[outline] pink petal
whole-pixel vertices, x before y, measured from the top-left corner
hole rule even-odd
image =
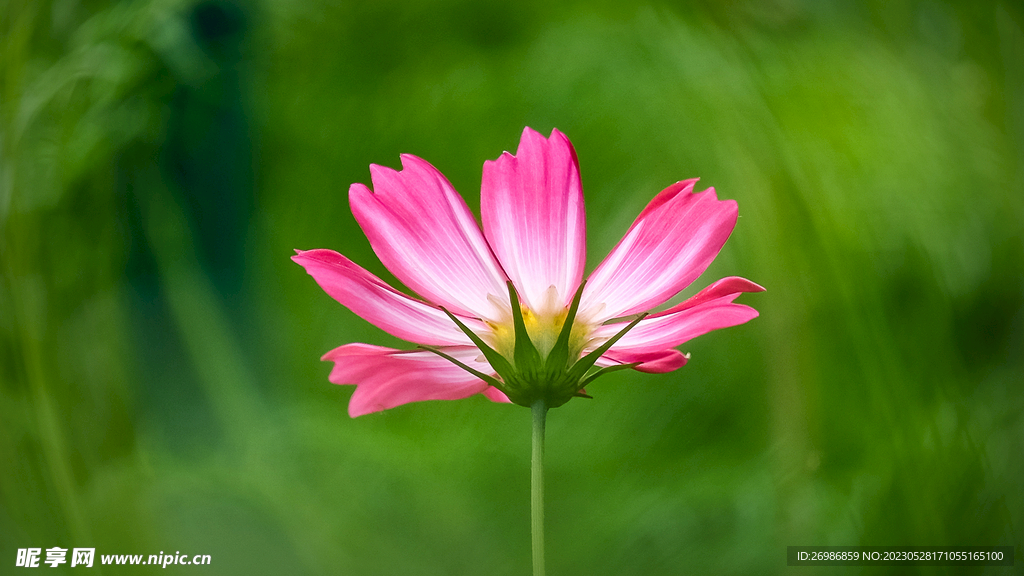
[[[335,384],[353,384],[357,386],[349,404],[349,415],[354,417],[395,407],[407,403],[430,400],[448,400],[461,399],[480,393],[495,401],[503,401],[500,392],[496,395],[486,383],[444,359],[428,351],[402,351],[366,344],[356,343],[342,346],[325,354],[321,360],[336,362],[328,379]],[[445,352],[483,373],[494,374],[486,362],[476,362],[481,352],[473,347],[445,348]]]
[[[485,236],[506,273],[516,286],[520,296],[531,309],[537,310],[544,306],[546,290],[553,285],[562,301],[557,304],[562,307],[570,302],[582,278],[585,256],[585,212],[577,156],[568,138],[557,130],[553,130],[549,140],[528,127],[524,129],[515,157],[506,151],[497,160],[484,162],[482,182],[481,211]]]
[[[416,343],[430,345],[473,345],[464,333],[440,310],[400,293],[375,276],[342,255],[330,250],[320,249],[308,251],[299,251],[291,258],[303,267],[330,296],[367,321],[395,336]],[[463,317],[462,321],[475,330],[484,330],[485,326],[477,321]]]
[[[732,302],[742,293],[750,293],[766,291],[763,287],[744,278],[732,276],[718,280],[686,300],[662,312],[656,313],[654,317],[662,316],[694,307],[703,303],[722,298],[728,298],[728,302]]]
[[[669,309],[645,319],[619,340],[598,362],[602,366],[623,363],[642,362],[634,369],[644,372],[656,373],[673,371],[686,364],[688,357],[672,347],[712,330],[740,324],[758,315],[756,311],[743,305],[731,304],[741,293],[765,291],[763,287],[741,277],[728,277],[717,281],[685,301]],[[600,327],[594,335],[601,337],[610,337],[625,327],[627,323],[618,323]]]
[[[641,364],[633,369],[641,372],[654,373],[663,373],[673,371],[685,365],[689,357],[674,348],[652,352],[636,352],[611,350],[602,356],[602,360],[613,362],[602,362],[602,365],[623,364],[641,362]]]
[[[350,201],[354,215],[381,261],[398,279],[425,299],[443,305],[453,312],[471,316],[496,319],[498,315],[487,298],[488,293],[501,297],[507,294],[504,275],[492,254],[475,220],[462,198],[442,174],[424,160],[411,155],[402,155],[403,170],[399,171],[375,165],[370,166],[374,192],[361,183],[350,186]]]
[[[654,352],[674,347],[710,331],[742,324],[758,316],[758,312],[749,306],[732,303],[737,294],[729,294],[688,307],[680,305],[673,310],[644,319],[628,332],[611,348],[610,352]],[[595,332],[596,337],[610,337],[626,326],[626,322],[601,326]]]
[[[582,310],[605,304],[597,320],[601,320],[638,313],[660,305],[694,281],[718,254],[736,224],[737,208],[735,201],[718,201],[713,188],[700,193],[692,193],[696,179],[675,183],[655,197],[638,217],[628,232],[591,276],[583,295]]]

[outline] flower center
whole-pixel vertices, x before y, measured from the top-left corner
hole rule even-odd
[[[592,370],[597,361],[619,338],[648,315],[642,314],[610,338],[593,338],[593,333],[599,322],[592,321],[601,313],[603,305],[588,307],[584,314],[580,314],[579,305],[585,284],[579,286],[568,309],[562,304],[553,285],[541,296],[541,307],[523,305],[511,281],[507,282],[510,300],[504,301],[490,294],[488,298],[495,307],[492,319],[485,320],[489,328],[487,334],[478,334],[469,329],[458,317],[442,307],[442,311],[467,335],[495,371],[497,376],[488,375],[468,366],[437,348],[427,348],[503,392],[513,403],[531,407],[541,401],[548,407],[558,407],[579,394],[586,384],[604,372],[634,367],[639,363],[619,364]]]
[[[568,311],[566,307],[553,311],[535,312],[525,305],[520,305],[524,323],[530,339],[543,359],[546,359],[555,344],[567,318]],[[498,322],[486,322],[491,330],[490,345],[503,356],[511,360],[514,355],[516,337],[511,310],[506,309]],[[579,358],[583,350],[591,340],[590,336],[596,326],[580,322],[578,316],[573,323],[570,333],[568,345],[570,358]]]

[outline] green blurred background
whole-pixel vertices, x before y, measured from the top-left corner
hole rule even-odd
[[[476,211],[482,162],[516,147],[522,127],[564,130],[578,149],[587,204],[589,270],[600,261],[651,197],[669,183],[694,175],[740,205],[740,221],[719,258],[685,296],[725,275],[744,275],[769,291],[743,297],[762,317],[685,344],[691,364],[669,375],[613,374],[588,388],[595,400],[576,400],[549,414],[547,469],[548,568],[550,574],[818,574],[828,570],[785,567],[786,545],[1015,545],[1019,571],[1024,513],[1024,9],[1014,2],[826,2],[810,0],[678,3],[415,1],[3,0],[0,19],[0,573],[12,573],[17,547],[96,547],[98,554],[210,553],[213,566],[175,570],[222,574],[527,574],[529,569],[529,410],[476,399],[408,405],[353,420],[345,412],[352,388],[329,384],[321,353],[353,341],[405,347],[331,300],[289,257],[293,249],[334,248],[391,282],[348,210],[347,186],[369,180],[368,163],[397,167],[399,153],[419,154],[444,172]],[[844,573],[956,574],[963,568],[843,568]]]

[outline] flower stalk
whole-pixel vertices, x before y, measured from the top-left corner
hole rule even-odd
[[[544,485],[543,470],[545,423],[548,407],[543,399],[539,399],[531,406],[532,416],[532,448],[531,471],[531,521],[533,572],[533,576],[544,576],[545,572],[544,531]]]

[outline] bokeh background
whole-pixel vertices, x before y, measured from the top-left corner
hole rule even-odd
[[[369,182],[368,163],[397,167],[399,153],[415,153],[440,168],[476,211],[482,162],[516,147],[522,127],[564,130],[578,149],[587,204],[589,269],[594,269],[655,192],[693,175],[740,204],[739,224],[717,261],[684,296],[725,275],[742,275],[768,288],[740,299],[761,311],[760,319],[686,343],[690,364],[669,376],[615,373],[589,387],[594,400],[575,400],[549,415],[547,454],[548,569],[550,574],[817,574],[828,570],[785,567],[786,545],[1015,545],[1019,571],[1024,515],[1024,9],[1016,2],[773,0],[765,3],[378,1],[4,0],[0,16],[0,573],[12,572],[17,547],[96,547],[98,554],[210,553],[213,566],[175,570],[223,574],[526,574],[529,570],[529,410],[477,399],[409,405],[352,420],[345,411],[352,387],[330,385],[320,354],[352,341],[405,347],[331,300],[289,257],[293,249],[334,248],[391,282],[352,218],[346,195],[351,182]],[[956,574],[963,568],[845,568],[845,573]],[[970,573],[1010,574],[1013,568],[990,568]]]

